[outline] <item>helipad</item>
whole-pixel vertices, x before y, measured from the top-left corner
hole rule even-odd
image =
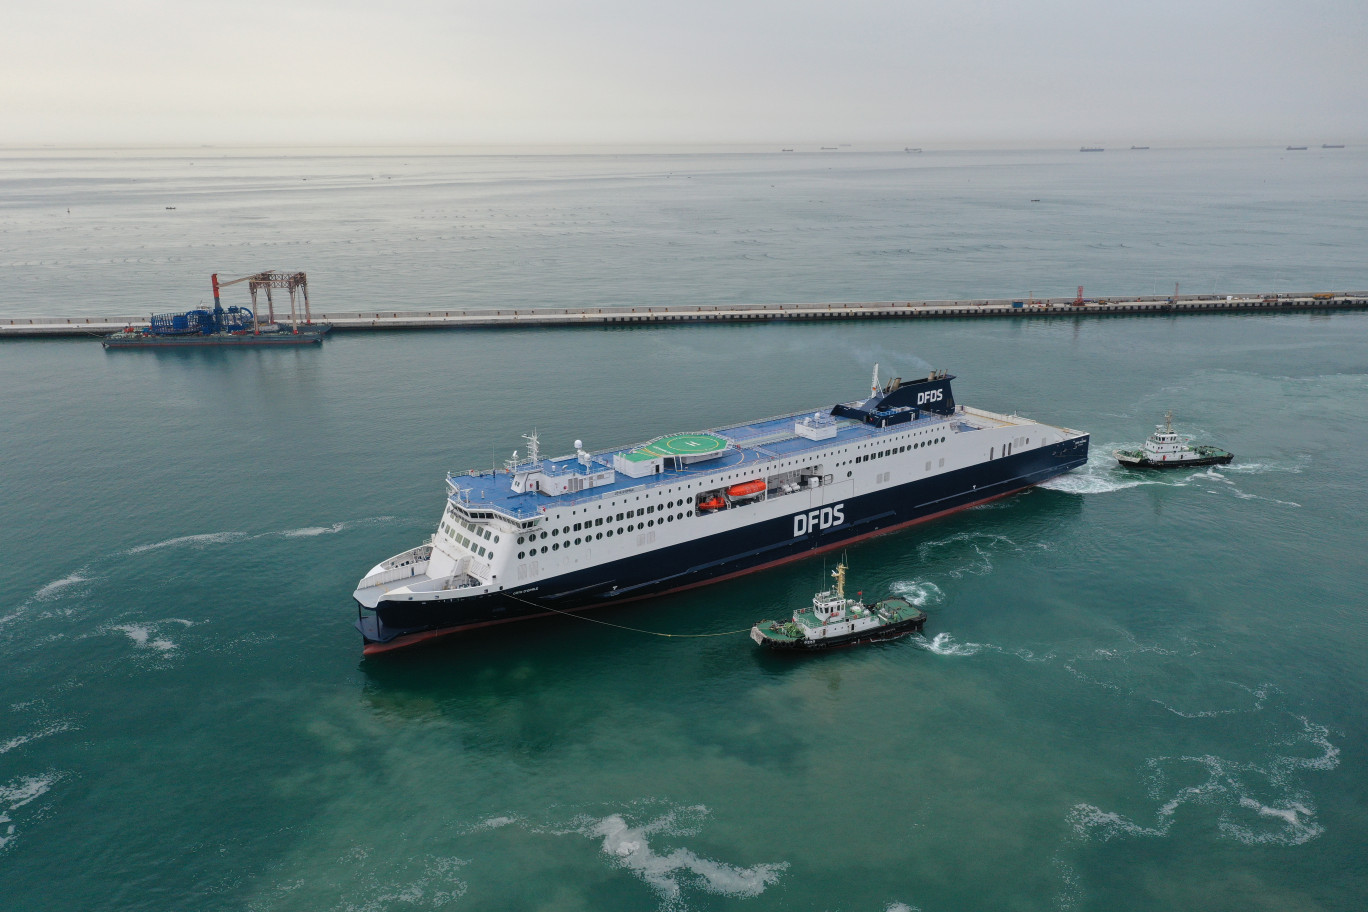
[[[719,453],[728,448],[728,442],[719,436],[703,433],[681,433],[660,438],[642,446],[626,454],[626,458],[633,461],[642,461],[667,457],[697,457],[713,453]]]

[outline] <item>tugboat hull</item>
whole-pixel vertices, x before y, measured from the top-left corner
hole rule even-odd
[[[1151,461],[1141,454],[1131,454],[1118,451],[1114,455],[1121,464],[1131,468],[1152,469],[1172,469],[1229,464],[1235,456],[1228,452],[1221,451],[1217,454],[1205,455],[1187,459],[1164,461]]]
[[[897,624],[892,624],[870,631],[865,631],[843,637],[837,637],[816,641],[809,641],[804,639],[780,640],[768,637],[757,627],[752,629],[752,639],[761,646],[778,651],[813,651],[869,643],[890,641],[915,632],[920,632],[924,626],[926,618],[922,617]]]

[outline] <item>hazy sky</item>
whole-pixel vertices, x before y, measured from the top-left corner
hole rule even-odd
[[[873,143],[952,146],[1365,141],[1368,134],[1368,0],[1108,0],[827,2],[751,0],[560,2],[432,0],[238,0],[0,0],[0,145],[39,143],[778,143]]]

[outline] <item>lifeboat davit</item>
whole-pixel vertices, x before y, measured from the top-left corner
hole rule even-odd
[[[764,480],[755,480],[731,486],[727,490],[728,497],[737,498],[749,496],[761,493],[766,489],[766,484]]]

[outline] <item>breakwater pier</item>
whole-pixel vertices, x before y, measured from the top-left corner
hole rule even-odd
[[[688,305],[639,307],[617,306],[574,308],[466,309],[414,311],[392,310],[316,313],[313,321],[330,324],[334,332],[482,328],[593,326],[616,326],[634,324],[729,323],[753,322],[995,318],[1026,319],[1057,317],[1159,315],[1368,309],[1368,291],[1260,294],[1153,296],[1139,297],[1055,298],[760,304]],[[35,317],[0,318],[0,339],[100,335],[149,325],[148,316]]]

